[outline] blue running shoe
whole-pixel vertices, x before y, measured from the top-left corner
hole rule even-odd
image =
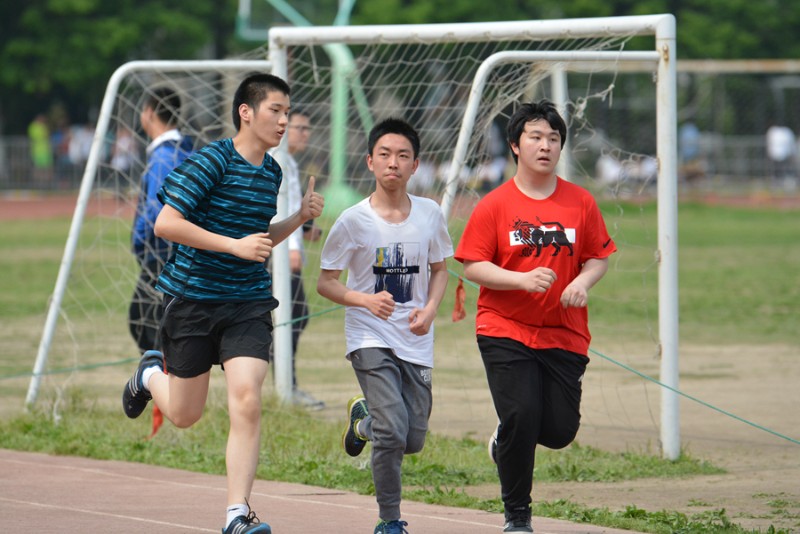
[[[409,534],[405,528],[408,524],[407,522],[400,520],[386,521],[380,520],[374,529],[374,534]]]
[[[356,429],[358,422],[367,417],[368,413],[366,401],[363,396],[359,395],[351,398],[347,405],[348,417],[348,424],[343,433],[342,438],[342,444],[347,454],[353,457],[360,455],[364,448],[367,442],[366,437],[359,434]]]
[[[127,383],[123,392],[122,401],[125,414],[130,418],[137,418],[144,410],[147,404],[152,398],[151,393],[142,385],[142,375],[144,370],[150,367],[157,366],[163,370],[164,368],[164,358],[162,353],[158,351],[152,350],[144,353],[139,363],[137,370]]]
[[[251,510],[247,516],[242,515],[235,518],[226,529],[222,529],[222,534],[271,534],[271,529],[269,525],[259,520],[255,513]]]

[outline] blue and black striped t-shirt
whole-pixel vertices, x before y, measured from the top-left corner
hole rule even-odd
[[[269,154],[265,154],[262,165],[258,168],[247,161],[235,150],[232,139],[225,139],[209,144],[187,159],[168,175],[158,195],[162,203],[176,209],[189,221],[213,233],[235,238],[269,230],[270,222],[277,212],[277,197],[282,179],[282,169]],[[272,299],[270,274],[263,263],[241,259],[233,255],[198,249],[180,244],[173,251],[158,280],[157,289],[167,294],[187,300],[211,302],[240,302]]]

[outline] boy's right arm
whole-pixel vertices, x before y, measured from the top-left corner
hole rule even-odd
[[[529,292],[546,292],[557,278],[555,272],[545,267],[539,267],[527,272],[522,272],[507,270],[489,261],[477,261],[463,260],[464,276],[469,280],[481,286],[496,290],[521,290]]]
[[[155,222],[154,231],[157,236],[172,242],[189,246],[198,249],[231,254],[246,260],[264,262],[270,256],[272,248],[272,242],[267,233],[256,233],[237,239],[210,232],[189,221],[175,208],[167,204],[163,208]]]
[[[353,290],[344,285],[340,280],[341,270],[330,270],[322,269],[317,284],[317,290],[320,295],[334,302],[345,306],[362,307],[366,308],[374,315],[384,320],[388,320],[395,308],[395,303],[391,293],[385,291],[375,294],[369,294]]]

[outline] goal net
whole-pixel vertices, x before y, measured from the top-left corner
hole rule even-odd
[[[297,155],[303,182],[312,174],[326,198],[326,210],[317,223],[324,233],[320,241],[306,243],[305,285],[309,301],[309,324],[301,338],[297,356],[298,384],[334,407],[356,386],[344,357],[343,311],[315,294],[323,238],[338,213],[373,191],[374,179],[365,164],[367,133],[374,123],[394,115],[410,121],[421,133],[421,164],[410,185],[411,192],[441,201],[455,243],[479,198],[515,173],[505,138],[505,124],[519,102],[547,98],[555,102],[568,121],[568,139],[558,174],[595,192],[620,253],[611,258],[610,273],[593,292],[589,322],[596,340],[592,349],[658,376],[659,359],[675,351],[676,333],[660,330],[659,317],[673,313],[670,296],[664,309],[663,291],[673,275],[662,271],[674,259],[674,250],[659,241],[675,222],[656,214],[675,210],[668,203],[675,186],[674,107],[674,66],[665,66],[652,39],[674,45],[674,35],[658,35],[663,24],[675,30],[671,15],[554,21],[372,27],[272,28],[268,48],[256,50],[246,58],[268,57],[273,72],[287,79],[292,88],[292,104],[309,116],[312,132],[309,148]],[[105,135],[127,128],[134,133],[139,155],[127,171],[112,170],[109,143],[95,138],[95,148],[104,145],[84,178],[85,215],[81,213],[69,275],[59,278],[64,290],[48,320],[59,323],[50,340],[43,339],[39,351],[49,354],[47,369],[72,369],[131,361],[137,353],[127,325],[127,310],[138,270],[130,251],[130,225],[147,142],[136,123],[142,93],[157,83],[179,87],[184,98],[181,129],[196,138],[199,145],[230,134],[229,100],[239,79],[254,67],[168,68],[154,62],[126,73],[104,103],[110,110]],[[469,316],[474,316],[477,289],[466,283],[466,321],[451,322],[461,265],[451,261],[451,282],[437,322],[435,398],[434,430],[462,435],[490,431],[493,414]],[[43,365],[35,372],[57,391],[84,374],[48,375]],[[277,349],[281,349],[282,332],[296,320],[283,305],[275,313]],[[584,421],[597,417],[613,421],[616,400],[603,398],[604,408],[591,407]],[[659,392],[641,387],[643,417],[649,419]],[[282,261],[275,261],[276,295],[289,295],[282,284]],[[528,57],[498,60],[499,54],[529,53]],[[109,386],[109,394],[116,396],[123,382]]]

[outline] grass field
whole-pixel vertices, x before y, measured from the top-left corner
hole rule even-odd
[[[28,415],[21,408],[68,231],[69,219],[57,218],[35,221],[3,221],[0,230],[0,369],[3,406],[0,412],[0,447],[146,462],[216,473],[224,472],[225,408],[218,382],[212,392],[206,417],[190,431],[176,431],[167,425],[155,440],[145,442],[148,421],[130,422],[119,416],[119,390],[130,371],[133,355],[123,313],[132,287],[133,261],[116,262],[117,253],[106,251],[118,243],[88,242],[85,263],[70,288],[72,299],[81,303],[83,318],[71,317],[54,342],[62,348],[50,363],[53,378],[45,382],[37,408]],[[797,344],[800,290],[800,229],[797,212],[681,204],[679,216],[680,342],[719,346]],[[405,462],[406,498],[499,510],[499,500],[473,497],[467,488],[496,482],[496,476],[486,458],[483,436],[457,421],[481,418],[490,408],[469,322],[449,323],[454,293],[449,289],[437,331],[437,387],[441,388],[432,423],[434,433],[424,453]],[[652,344],[657,313],[656,287],[657,269],[653,253],[656,234],[654,205],[603,205],[609,227],[621,250],[613,257],[608,275],[594,290],[590,301],[594,346],[611,349],[624,345]],[[270,398],[265,417],[270,436],[265,442],[259,477],[294,481],[370,493],[371,480],[363,462],[343,458],[338,449],[340,411],[318,415],[287,411]],[[692,477],[721,471],[711,462],[686,455],[676,464],[658,459],[655,451],[615,451],[577,445],[564,452],[543,451],[537,458],[536,482],[567,480],[615,482],[627,478]],[[538,504],[535,513],[649,532],[742,532],[722,510],[688,515],[676,512],[647,513],[633,505],[621,513],[561,501]],[[325,389],[329,398],[345,398],[356,387],[351,371],[343,361],[342,314],[340,310],[315,316],[301,343],[300,370],[303,382]],[[77,354],[71,349],[89,329],[101,325],[98,345]],[[327,310],[332,305],[311,294],[312,310]],[[474,312],[475,288],[468,288],[468,312]],[[91,236],[92,225],[109,223],[96,218],[85,222]],[[124,225],[109,234],[126,240]],[[107,295],[115,296],[120,305],[109,310]],[[313,270],[308,269],[308,288],[315,285]],[[438,420],[437,410],[453,415]],[[450,228],[457,243],[459,229]]]

